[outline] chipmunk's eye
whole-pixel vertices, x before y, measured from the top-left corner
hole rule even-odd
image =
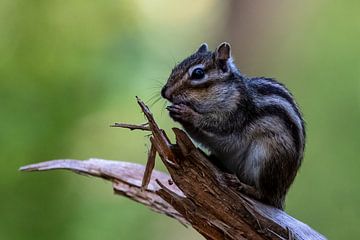
[[[193,70],[191,74],[191,78],[194,79],[200,79],[204,78],[205,74],[205,73],[204,69],[200,68],[197,68]]]

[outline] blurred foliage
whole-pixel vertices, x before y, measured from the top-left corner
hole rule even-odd
[[[103,1],[40,1],[0,0],[0,124],[1,128],[0,141],[0,239],[169,239],[201,239],[193,229],[186,229],[174,221],[154,213],[126,199],[112,196],[110,184],[61,172],[55,173],[27,174],[16,172],[19,166],[48,159],[101,157],[107,159],[118,159],[145,163],[148,139],[142,134],[107,127],[114,121],[140,123],[144,121],[133,97],[138,95],[150,103],[154,100],[173,65],[191,52],[203,41],[208,41],[213,49],[218,41],[231,40],[228,33],[240,29],[226,29],[226,16],[232,5],[219,0],[170,2],[162,0],[150,1],[141,0]],[[360,30],[359,3],[355,1],[320,1],[315,3],[309,0],[300,3],[295,1],[279,4],[282,14],[272,21],[263,20],[266,27],[260,42],[254,45],[251,58],[234,54],[242,71],[249,74],[274,76],[289,86],[294,93],[303,110],[307,122],[308,142],[303,166],[287,199],[287,211],[332,239],[355,239],[360,233],[358,226],[360,222],[359,163],[360,82],[358,77],[360,66]],[[160,125],[168,131],[173,124],[163,109],[164,101],[151,106]]]

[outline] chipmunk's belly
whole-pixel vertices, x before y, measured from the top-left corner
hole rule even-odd
[[[230,137],[223,139],[210,147],[210,151],[220,160],[222,165],[230,172],[236,174],[239,179],[243,182],[250,185],[256,185],[259,173],[261,167],[261,163],[265,158],[263,146],[255,142],[248,142],[238,137],[235,139]]]
[[[225,136],[227,137],[222,137],[214,139],[211,141],[209,141],[208,147],[212,154],[213,154],[221,161],[223,166],[229,171],[235,173],[240,166],[238,165],[242,165],[245,159],[246,151],[246,143],[237,136]]]
[[[244,138],[240,135],[235,133],[230,135],[226,135],[220,136],[207,132],[199,135],[195,134],[194,135],[190,134],[191,137],[206,148],[221,162],[218,164],[225,168],[227,171],[237,175],[237,176],[241,181],[250,185],[256,184],[259,170],[258,166],[259,166],[258,162],[254,160],[254,152],[256,149],[251,142]]]

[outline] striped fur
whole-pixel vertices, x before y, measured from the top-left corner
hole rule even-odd
[[[242,182],[255,188],[257,193],[254,197],[279,208],[283,208],[286,193],[294,179],[302,161],[305,142],[305,128],[301,113],[292,95],[284,85],[270,78],[250,78],[242,75],[235,65],[230,55],[230,45],[224,43],[213,53],[202,47],[195,53],[175,67],[162,91],[162,96],[173,103],[168,108],[171,117],[182,125],[190,136],[210,151],[212,155],[211,159],[217,159],[214,163],[225,171],[235,174]],[[194,67],[202,66],[206,74],[203,79],[191,79],[191,72]]]

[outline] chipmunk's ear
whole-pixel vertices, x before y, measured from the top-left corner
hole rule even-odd
[[[217,48],[215,54],[216,59],[219,60],[225,60],[225,61],[231,57],[231,47],[229,43],[225,42],[222,42]]]
[[[225,72],[227,72],[229,68],[228,67],[227,60],[231,58],[231,47],[229,43],[225,42],[222,42],[217,48],[215,52],[215,59],[220,69],[224,71]]]
[[[197,53],[204,53],[208,51],[208,45],[206,43],[202,43],[199,48],[198,47]]]

